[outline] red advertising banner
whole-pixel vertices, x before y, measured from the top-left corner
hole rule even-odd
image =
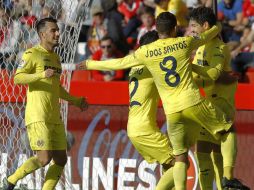
[[[68,153],[68,160],[63,177],[64,184],[57,186],[57,190],[69,189],[74,190],[132,190],[136,189],[141,190],[155,189],[155,186],[160,176],[160,167],[156,164],[147,164],[133,147],[127,136],[126,130],[128,115],[128,82],[114,82],[106,83],[102,82],[76,81],[72,81],[70,90],[72,94],[80,96],[87,96],[91,105],[86,112],[82,112],[77,108],[70,106],[68,112],[68,131],[72,134],[68,137],[70,142],[75,142]],[[13,86],[12,82],[1,86],[1,95],[0,118],[0,181],[12,172],[25,160],[32,154],[31,150],[26,150],[27,142],[25,139],[24,112],[24,103],[16,103],[20,98],[25,96],[25,87]],[[238,136],[238,155],[235,170],[235,175],[250,187],[254,189],[254,168],[252,159],[254,158],[254,101],[253,97],[254,91],[254,85],[240,84],[236,96],[236,102],[238,110],[236,116],[236,125]],[[197,171],[197,166],[192,152],[190,152],[189,157],[191,165],[188,171],[188,190],[196,189],[198,184]],[[42,182],[41,177],[46,173],[39,170],[34,174],[30,175],[25,179],[20,181],[19,184],[24,184],[30,189],[41,189]],[[163,132],[166,132],[165,116],[162,108],[160,106],[157,117],[158,125]]]
[[[108,158],[113,159],[112,167],[114,167],[114,178],[110,177],[107,179],[115,185],[113,189],[117,189],[119,180],[124,184],[126,184],[119,189],[153,189],[160,176],[158,169],[148,165],[144,166],[142,163],[143,159],[135,150],[128,138],[126,133],[126,129],[128,114],[128,106],[104,106],[94,105],[89,108],[87,112],[81,112],[76,108],[70,105],[68,121],[68,128],[73,134],[75,138],[75,143],[70,152],[72,158],[73,180],[74,183],[81,183],[87,187],[84,189],[98,189],[97,186],[103,189],[108,189],[103,186],[104,181],[98,180],[98,175],[102,174],[104,180],[106,175],[104,171],[107,171],[109,162],[107,162]],[[238,154],[235,175],[240,179],[251,187],[254,187],[254,183],[252,179],[254,178],[254,167],[252,163],[252,159],[254,156],[254,150],[253,146],[254,142],[254,120],[252,119],[254,116],[254,111],[237,111],[236,124],[238,131]],[[189,157],[192,164],[188,172],[188,190],[196,189],[197,182],[196,163],[193,159],[191,153]],[[158,125],[164,133],[166,131],[165,116],[161,107],[158,112]],[[94,171],[97,170],[98,159],[100,159],[104,168],[100,167],[102,172]],[[119,173],[120,167],[124,167],[124,170],[128,173]],[[84,184],[90,184],[89,188]],[[126,175],[130,178],[121,177]],[[148,169],[151,173],[147,174]],[[143,178],[148,175],[150,177]],[[84,156],[87,159],[84,161]],[[86,169],[84,171],[84,164]]]
[[[68,126],[75,138],[75,143],[70,152],[73,162],[73,179],[74,183],[80,183],[82,180],[83,189],[127,189],[155,189],[155,186],[160,176],[160,169],[158,164],[147,164],[134,148],[128,138],[126,130],[128,115],[128,106],[96,106],[94,105],[90,107],[88,111],[82,113],[76,108],[71,106],[69,109]],[[191,164],[188,173],[188,190],[196,189],[198,181],[197,170],[197,166],[192,152],[189,152],[189,158]],[[161,128],[162,131],[166,132],[165,117],[161,108],[158,113],[158,124]],[[114,173],[109,176],[109,170]],[[99,158],[101,163],[97,163]],[[100,176],[100,180],[98,180],[98,175]]]

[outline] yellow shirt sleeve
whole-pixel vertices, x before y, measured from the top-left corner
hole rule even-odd
[[[135,66],[142,65],[138,60],[135,55],[136,54],[131,54],[122,58],[114,59],[113,59],[102,61],[87,60],[86,62],[86,66],[87,70],[116,70],[127,69]]]
[[[32,54],[31,50],[28,50],[23,54],[22,59],[19,64],[14,77],[14,83],[17,84],[28,84],[33,83],[41,79],[45,78],[45,72],[35,73],[31,73],[35,68],[35,66],[32,58]]]
[[[228,50],[226,46],[218,46],[211,49],[209,47],[209,51],[211,51],[211,55],[209,61],[209,65],[205,66],[206,67],[195,64],[193,64],[192,67],[193,71],[202,76],[209,79],[214,81],[217,80],[223,71],[224,66],[227,58],[227,50]]]
[[[209,66],[205,67],[193,64],[192,67],[193,71],[202,76],[206,78],[208,78],[215,81],[216,80],[217,80],[220,75],[222,71],[222,65],[220,64],[216,65],[216,67],[213,67]]]

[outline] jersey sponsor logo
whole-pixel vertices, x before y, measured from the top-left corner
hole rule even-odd
[[[222,54],[216,54],[212,55],[215,57],[219,57],[224,58],[224,55]]]
[[[55,71],[56,73],[61,74],[62,73],[62,69],[61,68],[57,68],[52,66],[44,66],[44,70],[51,69]]]
[[[19,63],[18,68],[19,69],[23,68],[25,66],[26,62],[25,60],[21,60]]]

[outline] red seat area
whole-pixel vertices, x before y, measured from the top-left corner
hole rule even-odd
[[[90,71],[82,70],[76,70],[78,71],[73,71],[72,76],[72,81],[86,81],[91,80],[91,73]]]

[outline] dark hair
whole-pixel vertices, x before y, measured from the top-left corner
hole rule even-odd
[[[146,45],[155,41],[159,39],[158,32],[154,30],[150,31],[145,34],[141,37],[139,42],[140,46],[145,45]]]
[[[158,5],[162,0],[154,0],[154,3]]]
[[[47,22],[50,22],[57,23],[57,20],[55,18],[49,17],[45,17],[47,18],[44,18],[40,20],[36,23],[36,28],[38,35],[40,31],[41,33],[41,31],[45,26]]]
[[[209,26],[211,27],[216,24],[217,19],[216,16],[211,8],[205,7],[202,6],[202,7],[195,8],[191,11],[189,16],[190,20],[194,20],[195,21],[201,25],[202,25],[206,22],[208,22]]]
[[[110,36],[106,35],[100,39],[100,42],[108,40],[111,40],[112,44],[113,43],[115,42],[113,40]]]
[[[177,21],[175,15],[169,12],[162,12],[161,15],[160,13],[156,19],[156,28],[159,34],[170,34],[171,31],[176,27],[177,23]]]
[[[142,6],[139,11],[139,15],[142,16],[140,15],[147,14],[155,16],[154,15],[154,9],[150,7],[146,6]]]

